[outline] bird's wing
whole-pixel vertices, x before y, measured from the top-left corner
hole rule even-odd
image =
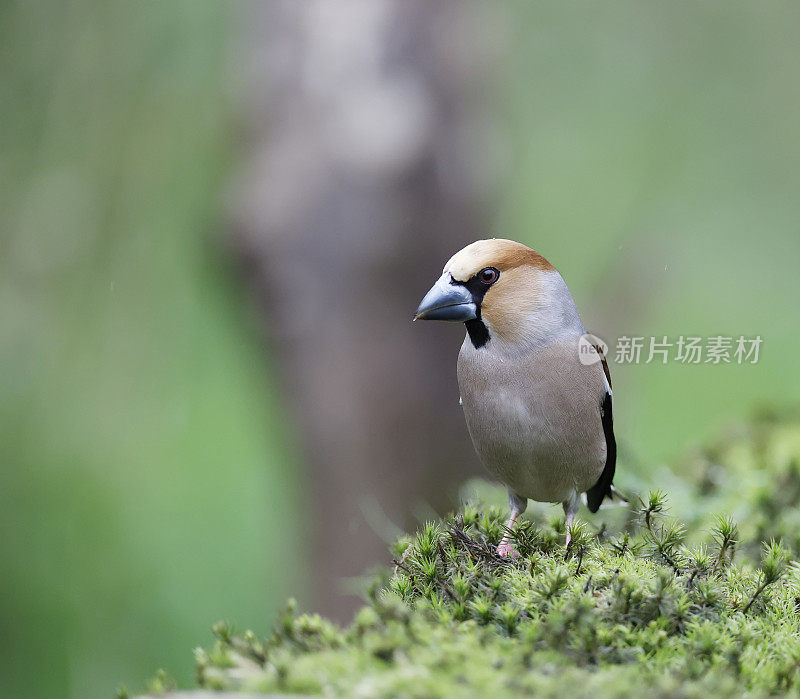
[[[588,509],[592,512],[597,512],[604,498],[611,498],[613,494],[612,482],[615,473],[616,457],[616,443],[613,428],[613,399],[609,369],[606,361],[603,356],[602,365],[606,380],[607,388],[599,406],[603,430],[606,442],[606,462],[602,473],[596,484],[586,492]]]

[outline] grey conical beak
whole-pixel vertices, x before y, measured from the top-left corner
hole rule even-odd
[[[465,286],[452,283],[452,279],[449,273],[445,272],[425,296],[417,309],[414,320],[422,319],[429,320],[440,320],[462,322],[477,318],[477,309],[471,293]]]

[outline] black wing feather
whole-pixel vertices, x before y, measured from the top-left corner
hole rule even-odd
[[[604,469],[597,483],[587,491],[587,506],[592,513],[597,512],[602,502],[605,497],[612,498],[612,483],[615,472],[617,450],[613,427],[613,404],[611,392],[606,392],[600,408],[602,424],[606,442],[607,455]],[[607,375],[608,369],[604,366]]]

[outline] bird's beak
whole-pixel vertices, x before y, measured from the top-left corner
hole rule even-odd
[[[440,320],[462,322],[477,318],[477,309],[471,293],[465,286],[453,283],[449,272],[445,272],[425,296],[417,309],[414,320],[422,319],[429,320]]]

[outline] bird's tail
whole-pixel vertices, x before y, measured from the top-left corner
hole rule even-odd
[[[629,504],[628,500],[612,483],[609,487],[608,493],[598,509],[609,509],[615,507],[624,506]],[[582,493],[581,497],[583,504],[588,506],[588,498],[586,493]]]

